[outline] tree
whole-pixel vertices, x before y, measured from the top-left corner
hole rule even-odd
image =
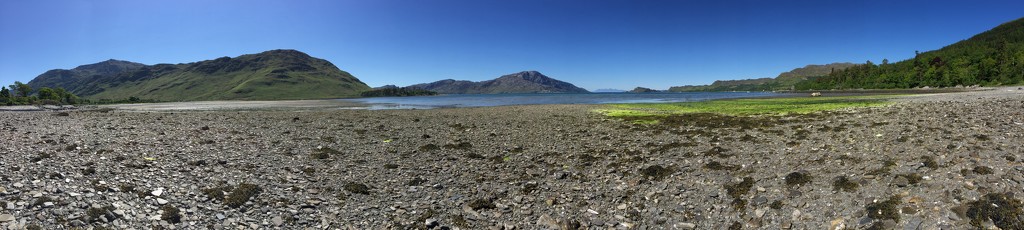
[[[39,99],[47,100],[60,101],[61,99],[61,95],[60,95],[52,89],[47,87],[43,87],[38,90],[38,95]]]
[[[19,81],[15,81],[15,83],[9,87],[17,92],[17,95],[21,97],[28,97],[32,90],[31,86],[30,86]]]
[[[9,99],[11,96],[10,90],[6,87],[0,87],[1,88],[0,91],[0,98],[5,99]]]

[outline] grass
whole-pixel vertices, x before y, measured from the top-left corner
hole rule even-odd
[[[714,100],[710,101],[671,103],[645,103],[623,104],[610,104],[607,109],[600,109],[595,111],[610,117],[622,118],[635,117],[661,117],[673,115],[693,113],[711,113],[732,116],[770,115],[777,116],[795,114],[802,114],[851,108],[884,106],[890,104],[887,100],[897,96],[889,95],[873,95],[868,96],[820,97],[761,98],[747,99]],[[640,120],[639,123],[657,123],[657,120]]]

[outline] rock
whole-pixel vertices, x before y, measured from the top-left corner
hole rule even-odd
[[[592,209],[587,209],[587,212],[594,215],[598,215],[600,213]]]
[[[43,205],[45,207],[53,207],[54,205],[54,203],[52,202],[44,202]]]
[[[560,227],[559,223],[548,215],[544,214],[537,220],[536,224],[540,226],[543,226],[549,229],[559,229]]]
[[[620,210],[625,210],[628,206],[625,204],[621,204],[616,207],[616,208]]]
[[[755,209],[755,215],[759,218],[763,217],[768,210],[768,207],[760,207],[762,208]]]
[[[836,219],[835,219],[830,222],[830,230],[841,230],[846,229],[846,227],[844,219],[841,217]]]
[[[436,227],[439,225],[437,220],[432,218],[429,218],[425,220],[424,225],[429,229],[431,229]]]
[[[160,196],[163,194],[164,190],[163,188],[158,188],[158,189],[151,192],[152,195],[155,196],[159,197]]]
[[[0,187],[0,194],[6,193],[7,191],[7,189],[5,187],[1,186]]]
[[[168,203],[169,201],[166,200],[161,198],[157,198],[156,200],[158,204],[163,205]]]
[[[905,187],[909,185],[909,180],[906,178],[902,176],[898,176],[893,180],[893,184],[900,187]]]
[[[272,218],[271,221],[274,226],[281,226],[284,222],[283,218],[279,216],[276,216]]]
[[[222,220],[225,219],[225,216],[222,214],[218,213],[217,215],[216,213],[216,217],[218,220]]]
[[[696,225],[692,223],[680,223],[675,226],[675,227],[681,229],[695,229],[696,227]]]
[[[14,216],[10,214],[0,214],[0,222],[11,222],[16,220]]]
[[[15,188],[21,188],[25,186],[23,184],[19,182],[15,182],[12,186]]]

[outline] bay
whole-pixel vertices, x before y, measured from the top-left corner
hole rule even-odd
[[[368,104],[370,110],[389,109],[422,109],[476,107],[522,105],[563,104],[599,104],[622,103],[657,103],[702,101],[721,99],[779,96],[785,94],[766,92],[684,92],[680,93],[552,93],[530,94],[458,94],[431,96],[359,98],[351,99],[337,99],[341,100]]]

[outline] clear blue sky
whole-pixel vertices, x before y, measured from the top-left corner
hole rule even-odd
[[[547,75],[592,90],[600,88],[630,89],[639,86],[663,89],[676,85],[707,84],[715,80],[767,77],[804,65],[838,62],[895,61],[911,58],[915,50],[935,50],[1024,15],[1024,0],[991,1],[887,1],[877,0],[838,1],[688,0],[662,1],[452,0],[376,0],[274,1],[254,0],[96,1],[13,0],[0,2],[0,84],[7,85],[15,81],[27,82],[45,71],[58,68],[66,69],[110,59],[127,60],[147,64],[192,62],[226,56],[232,57],[274,49],[295,49],[329,61],[372,86],[391,84],[402,86],[444,79],[484,80],[524,70],[537,70]]]

